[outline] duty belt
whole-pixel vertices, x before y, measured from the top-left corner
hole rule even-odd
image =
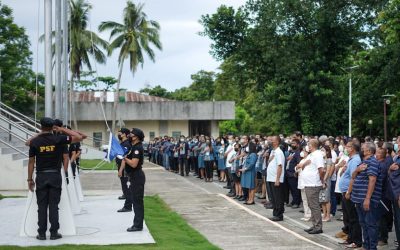
[[[61,170],[52,169],[50,170],[38,170],[37,173],[59,173],[60,171]]]

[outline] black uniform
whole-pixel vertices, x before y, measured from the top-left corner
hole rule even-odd
[[[132,200],[130,192],[127,185],[128,180],[128,176],[125,173],[126,170],[125,170],[123,174],[120,178],[122,191],[125,198],[124,208],[131,210],[132,210]],[[124,148],[125,152],[129,152],[131,148],[131,144],[129,140],[126,140],[120,143],[120,145]],[[116,163],[119,171],[122,161],[121,159],[115,158]],[[125,168],[125,169],[128,167],[127,165]]]
[[[140,229],[144,228],[143,227],[144,213],[144,208],[143,199],[144,195],[145,175],[142,169],[143,162],[144,156],[144,150],[141,142],[138,143],[132,146],[130,152],[127,156],[128,159],[132,159],[136,158],[140,160],[136,168],[133,168],[127,164],[125,168],[129,178],[131,184],[129,188],[131,195],[133,203],[134,215],[133,227]]]
[[[74,152],[77,153],[80,151],[80,142],[76,142],[78,143],[74,143],[70,144],[68,151],[69,155],[69,159],[71,159],[72,155]],[[73,175],[74,179],[76,175],[77,162],[77,158],[75,161],[71,162],[71,167]],[[79,174],[79,169],[78,172]]]
[[[58,205],[60,201],[62,180],[60,171],[61,169],[62,157],[65,149],[65,145],[71,143],[71,137],[63,135],[54,135],[50,133],[41,134],[32,140],[30,144],[29,157],[36,157],[36,192],[38,208],[38,224],[39,228],[38,231],[39,235],[44,235],[47,230],[47,210],[49,210],[49,221],[51,225],[50,232],[52,234],[57,234],[59,227],[59,222]]]

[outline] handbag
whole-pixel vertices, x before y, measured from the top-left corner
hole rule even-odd
[[[325,203],[326,201],[327,203],[326,194],[327,189],[321,189],[319,192],[319,202],[321,203]]]

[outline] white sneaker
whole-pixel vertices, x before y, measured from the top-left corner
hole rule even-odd
[[[311,218],[303,217],[304,218],[300,218],[300,220],[305,221],[310,221]]]

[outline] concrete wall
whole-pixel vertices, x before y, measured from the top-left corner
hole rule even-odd
[[[188,136],[189,132],[189,126],[188,121],[169,121],[168,128],[168,135],[172,136],[173,134],[173,132],[179,132],[182,134],[180,135]]]
[[[28,174],[27,166],[24,167],[23,160],[13,160],[12,154],[0,154],[0,162],[1,160],[0,169],[0,190],[28,190],[27,178]]]
[[[117,115],[117,120],[120,118],[125,121],[146,120],[230,120],[235,118],[234,103],[229,101],[207,102],[189,102],[170,101],[166,102],[134,102],[120,103],[119,111],[119,115]],[[104,116],[102,112],[101,104],[98,102],[76,102],[77,117],[78,121],[99,121],[104,120]],[[102,103],[107,120],[111,120],[111,112],[113,108],[113,103]]]

